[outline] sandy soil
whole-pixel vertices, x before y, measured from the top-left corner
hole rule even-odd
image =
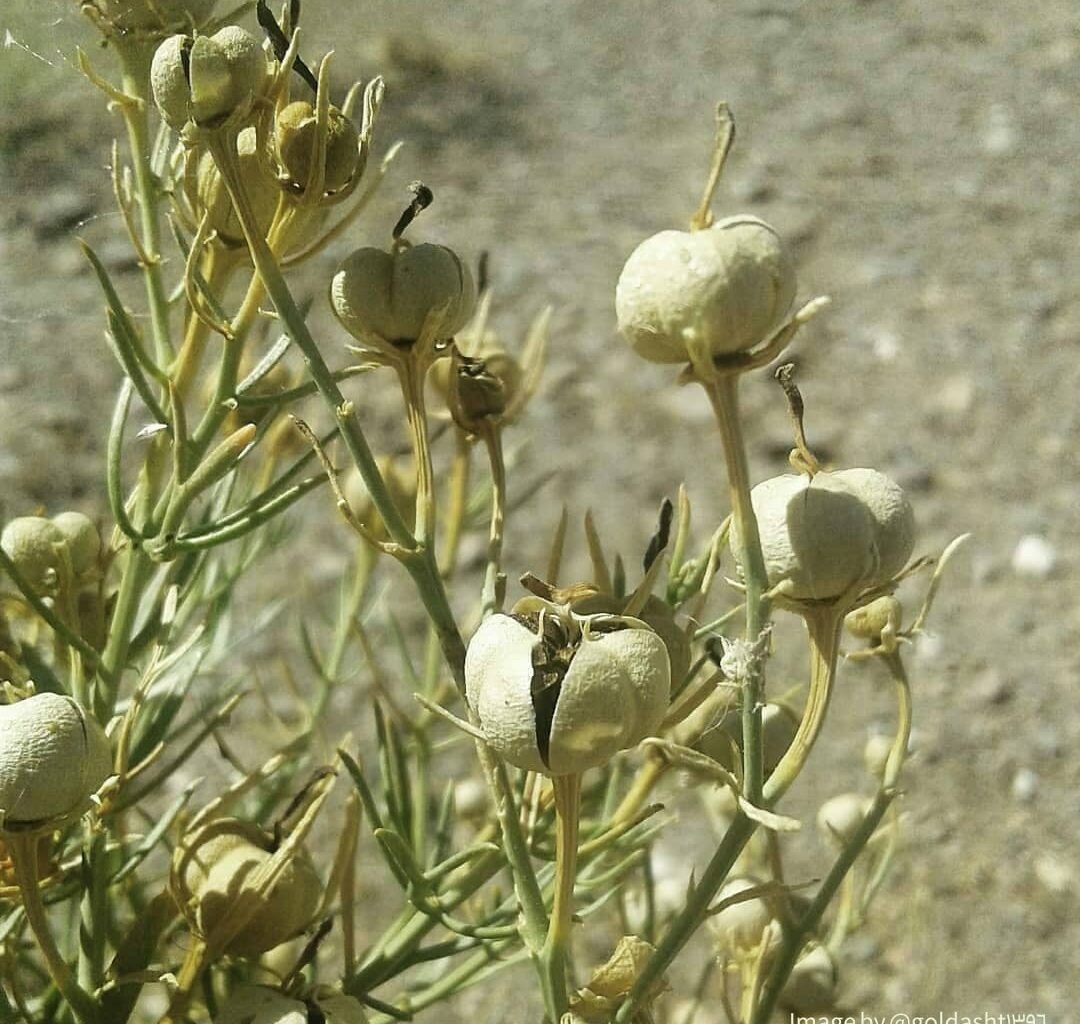
[[[556,306],[547,389],[522,427],[524,474],[555,468],[561,476],[555,494],[510,525],[511,571],[535,565],[538,530],[554,520],[562,493],[579,515],[590,504],[614,543],[633,552],[648,534],[658,500],[686,479],[703,527],[723,516],[723,472],[706,404],[694,390],[675,388],[667,371],[638,362],[614,333],[613,286],[623,259],[642,237],[686,220],[699,197],[717,98],[731,102],[741,130],[716,209],[761,214],[792,242],[804,297],[827,292],[834,301],[795,348],[812,441],[838,465],[875,465],[914,492],[926,553],[967,529],[974,534],[944,589],[928,636],[913,652],[918,752],[908,779],[906,848],[867,933],[850,948],[849,1004],[873,1012],[1045,1013],[1053,1023],[1074,1020],[1080,977],[1077,883],[1080,602],[1080,484],[1076,460],[1080,325],[1080,120],[1080,18],[1068,0],[958,2],[677,3],[522,0],[502,4],[408,0],[363,5],[361,14],[309,0],[310,50],[335,45],[342,80],[384,72],[390,87],[381,140],[408,143],[383,199],[349,244],[384,237],[410,179],[422,177],[437,193],[425,229],[466,251],[490,250],[500,326],[512,337],[543,304]],[[12,45],[0,52],[0,511],[9,516],[41,506],[103,509],[100,449],[116,373],[102,342],[101,302],[72,242],[77,231],[100,243],[116,229],[105,173],[111,122],[57,53],[57,42],[81,29],[67,4],[2,2],[0,23],[49,64]],[[847,669],[813,778],[802,784],[795,803],[861,784],[860,751],[867,729],[888,723],[883,676]],[[776,387],[763,375],[744,389],[755,476],[781,471],[788,443],[786,417]],[[468,1000],[474,1022],[507,1019],[487,1002]],[[1055,557],[1043,565],[1023,538],[1039,537]],[[113,247],[106,257],[121,272],[126,257]],[[318,280],[344,251],[323,256]]]

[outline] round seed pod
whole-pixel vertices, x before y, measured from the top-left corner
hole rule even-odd
[[[429,314],[446,306],[446,313],[439,332],[441,338],[450,338],[468,322],[475,304],[476,290],[471,271],[452,249],[436,244],[422,243],[417,245],[397,244],[390,252],[370,247],[358,249],[345,259],[334,275],[331,286],[331,304],[342,325],[356,338],[379,349],[406,347],[419,337]]]
[[[914,520],[912,510],[901,489],[885,476],[872,470],[858,469],[783,476],[767,479],[752,489],[751,500],[757,520],[769,584],[788,583],[787,597],[799,600],[828,600],[838,598],[856,585],[867,588],[886,583],[905,562],[914,546]],[[738,528],[731,529],[731,547],[737,562],[742,558],[742,541]]]
[[[275,128],[275,143],[280,164],[291,182],[303,190],[313,175],[312,161],[317,131],[317,115],[311,104],[304,101],[296,101],[287,105],[277,116]],[[323,189],[326,193],[334,193],[349,185],[360,165],[360,144],[359,133],[354,123],[337,108],[332,106],[328,114]]]
[[[209,17],[217,0],[141,0],[95,0],[95,6],[100,15],[112,28],[121,33],[136,32],[158,33],[185,30],[204,23]]]
[[[465,667],[467,698],[491,747],[512,765],[551,775],[575,774],[604,763],[620,750],[632,747],[658,729],[668,708],[670,673],[667,651],[661,638],[642,623],[582,638],[576,646],[554,642],[545,634],[538,634],[513,616],[498,614],[487,619],[472,638],[467,651]]]
[[[727,907],[709,919],[710,926],[721,952],[731,959],[757,950],[773,923],[773,914],[767,902],[762,897],[754,897]],[[758,879],[743,877],[728,880],[718,893],[718,903],[762,884]]]
[[[240,27],[229,25],[210,36],[174,35],[164,40],[155,52],[150,73],[153,96],[162,117],[175,131],[181,131],[190,123],[203,127],[218,127],[228,120],[246,118],[255,99],[265,86],[269,73],[266,55],[257,39]]]
[[[854,793],[845,793],[830,798],[820,808],[817,817],[817,824],[822,833],[833,843],[841,847],[850,842],[861,825],[871,805],[871,799]]]
[[[194,178],[194,188],[189,190],[188,197],[193,207],[199,214],[208,213],[208,224],[226,246],[235,247],[246,245],[245,237],[230,196],[213,158],[209,152],[202,152]],[[250,126],[239,132],[237,140],[237,152],[239,171],[256,221],[265,237],[276,213],[281,192],[265,158],[259,150],[256,129]]]
[[[70,697],[49,693],[40,693],[10,705],[0,705],[0,809],[5,810],[4,827],[45,825],[49,827],[81,813],[89,807],[89,799],[111,774],[112,758],[108,740],[101,726]]]
[[[0,546],[14,564],[20,576],[35,593],[44,596],[55,594],[62,580],[62,550],[67,542],[65,535],[56,524],[42,517],[24,516],[11,520],[0,534]]]
[[[799,959],[784,985],[779,998],[781,1006],[796,1013],[813,1014],[827,1012],[835,1006],[838,981],[838,973],[835,961],[825,946],[817,945]]]
[[[663,641],[669,656],[671,683],[675,685],[681,684],[689,669],[691,657],[691,645],[685,629],[676,622],[674,610],[665,601],[651,594],[636,617],[654,630]],[[607,595],[598,594],[573,603],[574,611],[583,614],[621,614],[620,601]]]
[[[754,216],[740,215],[722,219],[707,229],[686,232],[667,229],[641,242],[626,262],[616,287],[616,308],[619,330],[639,355],[654,363],[696,363],[751,349],[768,339],[786,318],[796,295],[795,270],[775,229]]]
[[[890,737],[878,733],[870,736],[865,744],[863,756],[866,769],[871,776],[878,779],[883,777],[886,765],[892,749],[893,741]]]
[[[237,988],[221,1006],[214,1020],[214,1024],[309,1024],[308,1007],[299,1000],[288,997],[278,990],[256,985],[244,985]]]
[[[51,521],[63,536],[70,556],[72,567],[76,578],[84,578],[95,574],[99,567],[101,551],[101,539],[97,528],[93,521],[81,513],[72,511],[58,514]]]
[[[233,819],[224,819],[205,826],[188,839],[179,850],[174,882],[179,901],[193,927],[205,938],[229,928],[230,917],[254,895],[251,877],[274,855],[272,838],[253,824]],[[322,893],[322,884],[309,855],[302,849],[289,863],[260,906],[239,932],[226,939],[222,952],[243,956],[257,956],[296,936],[310,924],[317,911]]]

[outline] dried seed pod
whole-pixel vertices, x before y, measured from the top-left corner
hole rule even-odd
[[[795,270],[776,231],[760,219],[744,214],[723,219],[706,229],[688,232],[665,230],[640,243],[626,262],[616,288],[616,308],[619,330],[638,354],[651,362],[710,364],[715,358],[752,349],[766,340],[783,324],[794,300],[796,288]]]
[[[871,799],[855,793],[845,793],[830,798],[820,808],[817,817],[817,824],[822,833],[833,843],[841,847],[850,842],[861,825],[871,805]]]
[[[83,579],[94,576],[98,573],[101,551],[101,539],[97,528],[93,521],[81,513],[72,511],[58,514],[51,521],[64,538],[76,579]]]
[[[4,827],[51,827],[86,810],[92,796],[111,774],[112,760],[109,743],[101,726],[70,697],[49,693],[40,693],[10,705],[0,705],[0,807],[4,812]]]
[[[816,945],[801,957],[792,970],[781,992],[779,999],[781,1006],[796,1013],[817,1014],[827,1012],[835,1007],[838,982],[838,973],[835,961],[825,946]]]
[[[93,5],[101,19],[114,33],[123,34],[134,32],[159,34],[184,30],[205,23],[216,4],[216,0],[93,0]]]
[[[908,559],[914,545],[914,516],[903,490],[884,475],[866,468],[808,474],[784,475],[765,480],[750,492],[770,586],[787,583],[786,597],[798,600],[828,600],[838,598],[854,587],[868,588],[886,583]],[[731,533],[731,548],[737,561],[742,557],[742,539],[736,526]]]
[[[754,952],[759,948],[767,933],[771,932],[774,919],[771,909],[764,898],[756,896],[728,906],[710,918],[710,927],[716,939],[720,952],[731,959]],[[718,903],[763,884],[757,879],[744,877],[731,879],[725,883],[718,893]]]
[[[296,100],[283,108],[276,118],[274,140],[278,158],[284,173],[295,188],[302,192],[313,178],[317,122],[316,112],[310,103]],[[353,179],[360,167],[360,135],[353,122],[336,107],[330,106],[328,115],[323,180],[323,193],[335,193],[346,187]]]
[[[632,747],[658,729],[669,704],[670,672],[667,651],[660,637],[639,620],[599,616],[576,620],[553,611],[533,627],[515,617],[498,613],[485,621],[473,637],[467,651],[465,669],[468,700],[491,747],[514,766],[551,775],[575,774],[606,762],[620,750]]]
[[[207,214],[209,227],[216,232],[219,239],[227,246],[236,247],[245,245],[245,237],[230,196],[211,154],[204,151],[198,158],[198,167],[188,188],[188,199],[198,215]],[[237,139],[237,153],[239,172],[256,221],[265,236],[269,229],[278,207],[281,191],[264,156],[259,150],[256,128],[250,126],[239,132]]]
[[[252,876],[274,856],[273,838],[253,824],[233,819],[224,819],[207,824],[186,839],[177,852],[172,876],[174,893],[190,924],[202,936],[216,942],[215,935],[226,935],[221,951],[242,956],[257,956],[296,936],[310,924],[317,911],[323,887],[309,855],[302,850],[292,858],[272,888],[240,930],[230,935],[230,919],[257,897]]]
[[[153,96],[163,119],[178,133],[190,124],[208,128],[219,127],[228,121],[238,122],[247,116],[266,83],[269,75],[267,58],[258,40],[240,27],[229,25],[210,36],[174,35],[163,41],[154,54],[150,74]]]
[[[24,516],[11,520],[0,535],[0,546],[14,564],[17,571],[27,585],[38,595],[46,596],[55,594],[62,581],[63,549],[67,543],[66,535],[56,524],[42,517]]]
[[[358,249],[345,259],[334,275],[331,286],[331,304],[343,326],[360,341],[380,351],[406,348],[418,339],[429,316],[445,309],[439,332],[439,338],[450,338],[469,320],[476,300],[476,290],[471,271],[452,249],[428,242],[412,246],[398,241],[390,252],[370,247]]]
[[[891,631],[894,635],[900,628],[902,620],[902,605],[893,595],[885,595],[849,613],[845,619],[845,627],[855,637],[879,643],[883,634]]]

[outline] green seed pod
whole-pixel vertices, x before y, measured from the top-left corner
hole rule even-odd
[[[73,571],[77,579],[83,579],[96,574],[99,568],[101,552],[101,539],[96,525],[85,515],[74,511],[61,513],[50,520],[64,537],[70,557]]]
[[[62,582],[62,550],[66,545],[65,535],[57,525],[42,517],[26,516],[16,518],[7,524],[0,535],[0,546],[14,564],[15,568],[24,581],[36,594],[44,596],[54,595]]]
[[[818,812],[817,823],[820,830],[833,844],[842,847],[850,842],[861,825],[871,805],[871,799],[854,793],[846,793],[832,797],[823,804]]]
[[[155,53],[150,72],[153,95],[163,119],[176,131],[182,131],[190,122],[199,127],[215,128],[230,120],[239,121],[248,115],[255,99],[263,90],[269,74],[267,58],[257,39],[237,26],[227,26],[211,36],[174,35],[163,41]]]
[[[440,338],[451,338],[470,319],[476,299],[476,289],[469,268],[450,248],[423,242],[417,245],[396,244],[390,252],[368,247],[355,250],[339,267],[332,280],[331,299],[333,309],[346,330],[359,340],[379,349],[406,347],[419,338],[428,315],[445,308],[446,312],[439,331]]]
[[[757,521],[770,586],[787,583],[786,597],[798,600],[828,600],[838,598],[857,585],[864,589],[886,583],[907,560],[914,545],[914,519],[911,507],[899,486],[875,470],[854,469],[810,475],[785,475],[765,480],[752,489],[751,499]],[[731,530],[731,547],[737,562],[742,558],[742,541],[737,527]]]
[[[710,925],[720,951],[727,958],[734,959],[755,952],[772,928],[774,918],[768,903],[762,897],[754,897],[739,902],[725,908],[710,918]],[[718,892],[718,902],[723,901],[762,884],[760,880],[746,877],[730,879]]]
[[[233,819],[224,819],[202,827],[179,848],[173,874],[174,894],[196,932],[206,938],[229,931],[231,918],[256,895],[251,877],[272,857],[274,851],[272,838],[253,824]],[[296,936],[310,924],[317,911],[322,893],[322,884],[308,853],[301,850],[288,864],[276,883],[240,930],[226,939],[221,951],[241,956],[257,956]]]
[[[620,750],[632,747],[658,730],[669,704],[670,672],[667,651],[661,638],[644,624],[633,619],[613,620],[606,615],[584,619],[579,636],[553,612],[536,631],[515,617],[498,613],[486,620],[472,638],[466,656],[465,671],[468,700],[491,747],[512,765],[550,775],[576,774],[606,762]],[[617,622],[618,627],[607,633],[599,630]]]
[[[111,774],[112,758],[108,740],[100,725],[71,698],[51,693],[40,693],[10,705],[0,705],[0,807],[4,812],[4,827],[41,825],[52,828],[61,821],[79,815],[89,807],[89,799]]]
[[[722,219],[708,229],[686,232],[667,229],[640,243],[626,262],[616,287],[616,308],[619,330],[638,354],[651,362],[701,364],[732,353],[747,351],[767,340],[784,322],[796,294],[795,270],[775,229],[754,216],[740,215]]]
[[[194,176],[194,188],[188,190],[188,198],[197,214],[208,213],[210,226],[224,244],[233,247],[246,245],[245,237],[230,196],[211,154],[204,151],[199,157],[198,167]],[[281,191],[263,154],[259,152],[256,128],[249,126],[240,132],[237,139],[237,152],[239,171],[257,223],[265,238],[277,210]]]
[[[807,1014],[820,1014],[835,1008],[838,982],[838,974],[835,961],[825,946],[817,945],[799,959],[784,985],[779,1000],[782,1007],[796,1013]]]
[[[314,170],[312,160],[314,154],[317,130],[317,117],[312,105],[304,101],[296,101],[289,104],[277,115],[274,138],[279,162],[288,179],[302,191],[312,179]],[[323,189],[324,193],[336,193],[350,183],[360,167],[360,144],[359,133],[354,123],[337,108],[332,106],[328,113]]]

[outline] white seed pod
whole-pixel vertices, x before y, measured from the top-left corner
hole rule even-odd
[[[838,982],[838,973],[835,961],[825,946],[816,945],[798,960],[781,991],[779,1000],[782,1007],[797,1013],[816,1014],[827,1012],[835,1007]]]
[[[659,636],[642,623],[625,620],[626,628],[583,636],[576,648],[551,649],[549,641],[512,616],[499,614],[486,619],[469,643],[465,666],[467,698],[491,747],[514,766],[551,775],[579,773],[608,761],[617,751],[631,747],[657,731],[667,710],[670,688],[670,670],[666,647]],[[558,664],[562,679],[534,697],[534,680],[538,690],[544,687],[544,666]]]
[[[361,1003],[354,997],[321,987],[313,993],[312,1000],[324,1019],[326,1024],[367,1024],[368,1018]]]
[[[101,539],[97,527],[90,518],[78,512],[71,511],[57,514],[51,521],[64,537],[70,557],[73,571],[77,578],[83,578],[93,574],[98,570],[101,551]]]
[[[893,739],[883,734],[875,733],[869,737],[864,747],[863,758],[867,772],[873,777],[879,779],[883,777],[888,759],[891,753],[893,745]]]
[[[619,329],[637,353],[649,361],[661,363],[699,362],[754,348],[772,335],[788,314],[795,297],[796,279],[794,268],[775,229],[754,216],[740,215],[723,219],[706,229],[686,232],[667,229],[640,243],[626,262],[616,287],[616,310]]]
[[[225,818],[205,826],[187,839],[178,850],[174,882],[178,900],[196,931],[205,938],[228,930],[230,917],[254,895],[252,876],[274,855],[271,837],[251,823]],[[308,854],[302,848],[290,861],[259,907],[242,928],[227,940],[222,951],[241,956],[257,956],[296,936],[310,924],[316,913],[322,896],[322,883]]]
[[[255,985],[245,985],[237,988],[221,1006],[214,1020],[214,1024],[309,1024],[308,1008],[305,1003],[287,996],[277,990]]]
[[[817,817],[817,824],[822,834],[834,844],[842,847],[851,841],[863,822],[872,802],[869,798],[855,793],[844,793],[830,798],[820,808]]]
[[[766,900],[759,896],[741,901],[723,909],[709,919],[710,928],[716,938],[720,952],[731,959],[758,950],[773,922],[773,914]],[[762,884],[760,880],[745,877],[732,879],[725,883],[718,894],[718,903]]]
[[[181,131],[190,123],[204,127],[216,127],[231,119],[240,120],[250,112],[253,102],[265,86],[269,73],[266,55],[257,39],[240,27],[229,25],[210,36],[174,35],[163,41],[154,54],[150,74],[153,96],[163,118],[175,131]]]
[[[437,244],[422,243],[416,245],[396,244],[390,252],[369,247],[356,250],[340,265],[331,282],[331,304],[342,324],[357,340],[379,347],[410,344],[419,338],[428,315],[445,307],[446,312],[439,331],[440,338],[450,338],[468,322],[476,302],[476,289],[471,272],[453,250]]]
[[[40,693],[10,705],[0,705],[0,807],[4,812],[4,826],[32,826],[38,823],[51,825],[81,813],[89,807],[90,798],[111,774],[112,758],[108,740],[101,726],[70,697],[49,693]]]
[[[0,537],[0,546],[14,564],[17,571],[31,590],[40,595],[54,595],[61,581],[62,549],[66,544],[65,534],[54,523],[42,517],[24,516],[12,520],[5,526]]]
[[[787,583],[786,596],[798,600],[828,600],[838,597],[857,585],[864,588],[885,584],[907,560],[914,544],[914,517],[903,491],[885,476],[872,470],[853,469],[840,471],[778,476],[759,483],[751,492],[769,584]],[[731,547],[737,562],[743,556],[740,530],[731,529]]]

